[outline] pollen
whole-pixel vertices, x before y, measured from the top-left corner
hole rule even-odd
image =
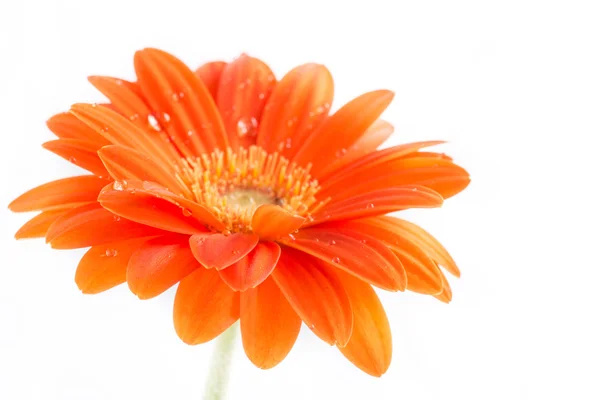
[[[316,195],[320,189],[318,181],[309,174],[310,168],[302,168],[277,153],[268,153],[257,145],[248,148],[240,148],[237,152],[229,148],[225,151],[217,150],[210,154],[204,154],[199,157],[182,159],[180,165],[176,167],[178,180],[189,188],[195,197],[195,201],[209,208],[228,228],[232,232],[247,232],[252,231],[251,223],[253,214],[258,207],[264,204],[272,204],[280,206],[290,213],[308,218],[327,202],[317,200]]]

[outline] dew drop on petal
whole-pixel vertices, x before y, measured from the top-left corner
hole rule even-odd
[[[336,243],[336,241],[334,240],[330,240],[329,243],[329,245],[335,245]]]
[[[373,203],[370,203],[365,207],[371,209],[375,207]]]
[[[334,257],[331,261],[336,264],[339,264],[340,262],[340,258],[338,257]]]
[[[294,235],[292,234],[288,234],[288,237],[293,241],[297,240],[296,239]]]
[[[117,215],[113,215],[113,219],[116,223],[117,222],[121,220],[121,217]]]
[[[107,250],[106,248],[105,255],[108,257],[113,257],[117,256],[118,252],[118,251],[114,249],[108,248]]]
[[[126,181],[115,181],[113,184],[113,189],[117,191],[123,191],[126,187]]]
[[[151,114],[149,114],[147,118],[150,127],[156,131],[161,131],[160,125],[159,124],[156,118]]]
[[[171,118],[169,114],[167,113],[163,113],[163,119],[166,123],[170,122]]]
[[[249,128],[247,125],[245,120],[243,119],[239,119],[237,125],[237,135],[240,137],[244,137],[248,134]]]
[[[335,153],[335,157],[338,158],[342,157],[347,153],[347,149],[343,148],[338,150]]]
[[[182,210],[182,214],[186,217],[188,217],[192,216],[192,212],[188,209],[184,208]]]
[[[187,132],[187,136],[190,137],[194,135],[194,131],[192,130],[188,130]]]

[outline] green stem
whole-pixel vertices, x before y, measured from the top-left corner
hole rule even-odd
[[[239,322],[236,322],[217,338],[216,348],[214,350],[208,377],[205,388],[204,400],[222,400],[226,399],[227,390],[230,367],[236,342],[237,333],[239,329]]]

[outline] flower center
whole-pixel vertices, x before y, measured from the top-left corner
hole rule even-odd
[[[308,168],[302,168],[276,153],[269,154],[257,145],[246,148],[241,148],[236,152],[229,148],[225,152],[217,150],[210,154],[204,154],[200,157],[181,159],[181,165],[177,167],[177,177],[184,185],[188,186],[195,197],[195,201],[209,208],[227,227],[230,232],[252,232],[251,222],[253,214],[259,206],[266,204],[275,204],[296,215],[308,217],[322,207],[325,202],[318,201],[315,196],[320,189],[317,180],[311,178]]]

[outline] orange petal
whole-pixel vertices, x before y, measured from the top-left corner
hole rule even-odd
[[[50,118],[47,122],[47,126],[55,135],[61,139],[69,139],[85,141],[96,146],[96,150],[103,146],[111,144],[111,142],[106,139],[76,117],[70,113],[59,113]]]
[[[277,243],[273,242],[259,242],[256,246],[248,255],[231,265],[219,271],[221,278],[234,290],[239,291],[243,291],[256,287],[268,278],[278,262],[281,253],[281,249]]]
[[[361,240],[343,234],[334,230],[314,228],[301,229],[292,239],[284,239],[282,243],[307,253],[327,263],[344,270],[370,283],[387,290],[395,291],[404,289],[405,280],[397,265],[397,260],[392,263],[389,256],[379,253],[380,248],[371,247],[371,243],[365,243]],[[368,236],[362,239],[368,241]]]
[[[46,235],[46,240],[54,249],[69,249],[93,246],[134,238],[160,235],[162,231],[121,218],[104,209],[98,202],[85,205],[72,209],[56,220],[49,228]]]
[[[200,78],[211,95],[216,102],[218,88],[222,71],[226,67],[227,63],[222,61],[215,61],[206,63],[200,67],[195,71],[196,75]]]
[[[96,294],[107,290],[120,284],[125,282],[128,262],[133,252],[137,250],[143,243],[147,239],[135,239],[131,240],[95,246],[89,249],[81,259],[76,272],[75,281],[80,290],[86,294]]]
[[[216,268],[217,270],[225,268],[240,260],[253,250],[257,244],[259,239],[256,234],[236,233],[225,235],[218,233],[200,233],[190,237],[189,242],[191,250],[196,259],[206,268]]]
[[[352,309],[342,283],[337,275],[315,258],[294,249],[284,248],[279,262],[271,276],[281,290],[287,300],[295,311],[309,328],[323,340],[331,345],[338,343],[343,346],[348,342],[352,331]]]
[[[15,234],[15,238],[19,239],[40,238],[45,236],[48,229],[56,220],[70,210],[69,207],[65,209],[60,209],[44,211],[34,217],[25,223]]]
[[[90,202],[95,202],[99,192],[109,181],[93,175],[71,177],[49,182],[28,191],[20,196],[9,204],[9,209],[14,212],[23,212],[61,208],[78,205]]]
[[[147,123],[142,123],[144,117],[150,114],[150,110],[144,101],[139,87],[136,83],[117,78],[102,76],[89,76],[88,81],[109,99],[114,109],[134,123],[142,127],[147,127]]]
[[[176,294],[174,304],[174,325],[177,333],[183,342],[192,345],[208,342],[221,334],[239,318],[240,310],[240,293],[232,291],[221,279],[216,271],[203,268],[198,268],[180,282]]]
[[[171,171],[166,170],[157,164],[148,157],[132,149],[116,145],[106,146],[99,150],[98,154],[111,176],[117,181],[135,180],[140,181],[149,181],[158,183],[176,194],[183,194],[189,198],[193,196],[189,189],[183,185],[176,179]]]
[[[329,71],[323,65],[313,64],[305,64],[295,68],[283,77],[281,81],[276,85],[264,109],[257,138],[257,144],[268,152],[279,152],[285,157],[289,159],[310,134],[327,116],[333,97],[333,80]]]
[[[345,347],[339,347],[340,351],[346,358],[363,371],[373,376],[379,377],[386,372],[391,362],[392,352],[392,338],[389,323],[384,309],[377,295],[371,286],[347,274],[339,272],[339,274],[352,305],[353,315],[353,330],[351,338]]]
[[[449,272],[456,277],[460,277],[460,270],[451,256],[445,248],[430,234],[422,228],[414,224],[404,220],[392,217],[383,216],[376,219],[385,224],[386,228],[409,240],[419,247],[435,262],[441,265]]]
[[[434,295],[435,298],[445,303],[449,303],[451,301],[452,297],[452,292],[449,284],[446,277],[445,277],[443,273],[441,274],[442,280],[442,288],[443,286],[442,292],[436,295]]]
[[[279,206],[268,204],[264,204],[257,208],[252,218],[252,230],[264,240],[273,240],[291,233],[299,229],[305,221],[305,218],[291,214]]]
[[[172,127],[173,137],[185,142],[194,155],[198,155],[216,148],[223,150],[229,145],[222,121],[214,101],[204,84],[184,63],[168,53],[155,49],[148,48],[137,52],[134,59],[135,68],[141,88],[148,102],[162,119],[163,125],[167,124]]]
[[[97,132],[114,144],[132,148],[153,158],[153,160],[167,168],[171,166],[173,161],[171,153],[165,149],[169,147],[162,138],[152,135],[135,125],[128,119],[105,107],[101,107],[91,104],[76,104],[71,107],[70,112]]]
[[[229,137],[230,146],[235,150],[240,146],[246,147],[255,143],[258,130],[258,126],[265,104],[275,85],[276,81],[270,68],[260,60],[243,54],[238,58],[226,66],[222,72],[217,97],[217,104]]]
[[[320,171],[334,160],[342,155],[351,145],[355,143],[376,120],[387,107],[393,99],[393,93],[386,90],[381,90],[363,94],[345,105],[333,115],[324,122],[322,126],[305,140],[293,159],[300,167],[312,163],[311,174],[319,176]]]
[[[206,225],[221,227],[221,223],[203,206],[172,193],[156,184],[150,182],[130,181],[119,181],[104,188],[97,198],[103,207],[117,215],[139,223],[173,232],[187,234],[193,234],[206,231]]]
[[[425,187],[405,185],[407,186],[382,189],[371,192],[360,194],[328,203],[313,215],[313,220],[307,224],[307,226],[314,225],[329,221],[363,218],[373,216],[380,215],[411,208],[428,208],[439,207],[443,204],[443,199],[439,194],[432,190]]]
[[[333,184],[326,183],[327,189],[319,196],[326,196],[333,195],[341,197],[345,197],[403,185],[416,185],[426,187],[433,190],[446,199],[462,191],[470,182],[469,174],[462,168],[452,162],[441,158],[427,157],[419,157],[419,153],[413,153],[406,157],[360,169]]]
[[[397,273],[398,290],[403,291],[407,288],[407,273],[401,259],[391,249],[392,247],[380,240],[380,238],[370,235],[368,231],[361,229],[356,229],[352,227],[351,220],[350,224],[336,227],[330,226],[327,227],[323,226],[322,229],[326,229],[330,231],[335,231],[348,237],[358,240],[364,245],[368,246],[377,252],[381,257],[385,258],[388,265],[392,266]]]
[[[170,235],[149,240],[134,253],[129,262],[127,272],[127,282],[131,291],[141,299],[150,299],[164,292],[191,273],[200,266],[190,251],[188,240],[188,236],[180,235]]]
[[[60,139],[47,142],[41,145],[46,149],[56,154],[77,166],[83,168],[100,177],[106,177],[108,174],[105,167],[100,160],[97,153],[98,148],[95,144],[88,141],[73,139]]]
[[[366,219],[344,222],[336,225],[345,232],[349,230],[367,235],[391,248],[396,256],[400,261],[406,273],[406,289],[425,294],[437,294],[441,292],[442,288],[442,282],[441,273],[438,267],[422,249],[408,238],[391,230],[377,218]]]
[[[277,365],[285,358],[292,348],[298,336],[301,326],[301,320],[291,307],[277,286],[271,279],[267,280],[257,287],[246,291],[241,294],[241,300],[240,321],[243,346],[246,354],[252,363],[262,369],[268,369]]]
[[[360,138],[349,147],[346,152],[341,152],[344,154],[335,160],[321,170],[318,174],[313,176],[317,179],[345,166],[359,158],[373,152],[389,138],[394,131],[393,125],[383,120],[378,119],[370,126]]]
[[[134,124],[143,130],[148,131],[148,135],[160,137],[165,151],[172,159],[180,158],[177,149],[170,142],[169,136],[165,133],[153,114],[153,112],[146,103],[141,92],[139,84],[116,78],[99,76],[92,76],[87,79],[101,92],[109,99],[116,110]]]
[[[427,141],[423,142],[416,142],[396,146],[366,154],[349,163],[342,168],[339,168],[326,175],[322,173],[319,177],[322,189],[328,188],[334,185],[338,185],[339,181],[344,179],[348,180],[353,179],[354,183],[358,182],[353,178],[359,176],[369,169],[388,163],[392,163],[409,155],[423,148],[441,144],[443,144],[443,141]],[[327,197],[328,193],[323,195]]]

